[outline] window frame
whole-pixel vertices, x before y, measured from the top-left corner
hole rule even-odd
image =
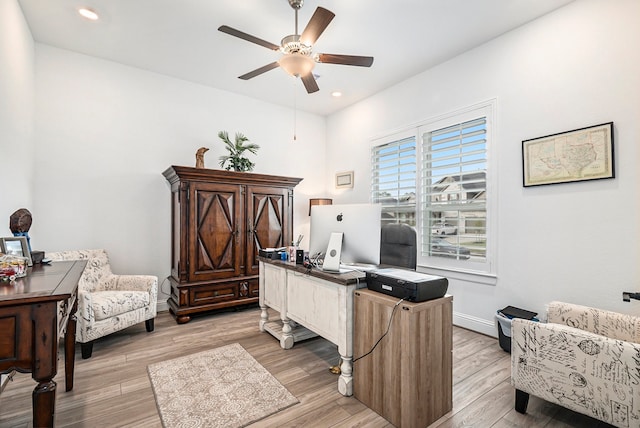
[[[486,193],[487,197],[485,205],[486,227],[486,255],[484,261],[461,260],[435,256],[422,255],[423,235],[421,230],[417,228],[417,245],[418,249],[417,260],[418,265],[428,269],[474,274],[492,277],[496,275],[496,240],[497,240],[495,215],[496,211],[496,163],[495,150],[491,150],[495,145],[495,123],[496,99],[464,108],[424,121],[417,126],[418,174],[421,175],[423,163],[423,136],[428,133],[484,117],[486,121]],[[419,208],[423,206],[424,198],[420,182],[419,185],[416,215],[418,225],[423,226],[425,213]]]
[[[372,154],[375,147],[413,137],[416,145],[416,170],[415,183],[416,187],[415,210],[415,226],[417,233],[417,261],[418,269],[427,272],[452,278],[469,280],[472,274],[472,281],[487,284],[494,284],[497,276],[497,254],[496,250],[497,236],[497,169],[496,142],[496,123],[497,99],[494,98],[413,124],[401,130],[371,140],[370,153]],[[421,255],[422,239],[421,227],[424,214],[421,209],[423,201],[421,178],[423,162],[422,143],[422,138],[425,132],[437,130],[476,119],[486,117],[486,191],[487,195],[486,206],[486,260],[482,262],[476,262],[468,260],[458,260],[442,257]],[[373,203],[373,184],[374,166],[371,162],[371,179],[370,199]]]

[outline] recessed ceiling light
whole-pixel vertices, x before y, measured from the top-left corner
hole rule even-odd
[[[83,17],[85,18],[93,21],[98,20],[99,17],[97,13],[93,10],[89,8],[80,8],[79,10],[78,8],[78,13]]]
[[[338,98],[336,97],[341,97],[342,95],[343,94],[339,91],[335,91],[331,93],[332,96]]]

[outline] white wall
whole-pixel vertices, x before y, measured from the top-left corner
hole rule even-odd
[[[216,136],[218,130],[241,131],[261,146],[255,172],[304,177],[295,194],[294,234],[308,234],[307,197],[332,193],[336,202],[364,202],[369,200],[369,139],[489,98],[498,98],[498,125],[496,137],[499,185],[493,197],[498,199],[498,280],[495,286],[452,280],[449,289],[454,296],[456,323],[495,335],[492,316],[495,310],[509,304],[543,312],[545,303],[557,299],[635,313],[640,302],[621,303],[621,291],[640,289],[638,261],[640,230],[638,226],[640,107],[640,25],[640,2],[633,0],[580,0],[326,119],[298,112],[298,142],[292,142],[292,111],[240,96],[39,44],[35,48],[35,91],[33,42],[16,1],[4,0],[0,4],[0,154],[10,186],[3,185],[0,200],[0,229],[3,218],[24,205],[35,215],[31,232],[33,248],[50,251],[73,248],[103,247],[110,251],[116,273],[151,273],[162,279],[169,274],[169,187],[160,173],[170,165],[193,165],[195,149],[208,145],[206,165],[215,168],[223,149]],[[616,179],[523,189],[521,183],[521,140],[609,121],[615,121]],[[333,189],[334,173],[355,170],[355,188],[338,192]]]
[[[325,121],[324,117],[297,113],[297,141],[293,142],[293,114],[291,110],[222,91],[36,43],[37,120],[36,135],[37,145],[33,212],[32,245],[46,251],[88,248],[107,248],[115,273],[157,274],[161,282],[170,274],[170,188],[161,173],[171,165],[195,166],[195,151],[203,145],[210,148],[205,157],[205,166],[219,169],[218,158],[226,152],[217,136],[218,131],[227,130],[232,135],[239,131],[261,146],[257,156],[248,155],[256,162],[255,172],[305,178],[295,190],[294,234],[308,234],[308,195],[324,195],[324,153]],[[309,153],[313,153],[313,167],[309,167]],[[166,292],[170,289],[167,280],[161,288]]]
[[[497,158],[498,188],[489,197],[497,199],[498,280],[496,285],[484,285],[468,281],[450,280],[449,292],[454,296],[455,323],[489,334],[496,334],[493,317],[496,310],[509,304],[543,313],[548,302],[556,299],[632,313],[640,313],[640,302],[622,303],[621,292],[640,290],[639,200],[640,178],[640,48],[640,3],[636,0],[580,0],[406,81],[328,118],[327,123],[327,165],[332,165],[326,180],[329,190],[334,172],[355,169],[355,189],[333,195],[337,202],[365,202],[369,200],[369,151],[371,138],[482,101],[497,98],[497,130],[491,156]],[[527,188],[522,187],[521,140],[603,123],[614,121],[616,179]]]
[[[34,120],[34,45],[32,36],[16,0],[0,0],[0,163],[2,167],[0,193],[0,236],[12,236],[9,227],[9,216],[18,209],[24,207],[29,208],[32,204],[32,184],[34,148],[33,134]]]

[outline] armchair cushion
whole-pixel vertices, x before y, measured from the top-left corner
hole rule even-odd
[[[640,426],[640,343],[622,340],[619,333],[611,337],[580,329],[583,327],[610,334],[614,327],[625,335],[630,335],[638,321],[636,317],[553,301],[549,308],[549,323],[545,324],[519,319],[512,319],[511,383],[516,389],[617,426]]]
[[[96,321],[102,320],[136,310],[144,307],[150,305],[150,297],[148,292],[144,291],[100,291],[92,293],[92,299],[91,306]]]

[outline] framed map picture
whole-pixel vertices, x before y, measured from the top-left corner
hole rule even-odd
[[[613,122],[598,125],[522,141],[523,171],[523,187],[600,179],[615,178],[614,161],[614,156]]]

